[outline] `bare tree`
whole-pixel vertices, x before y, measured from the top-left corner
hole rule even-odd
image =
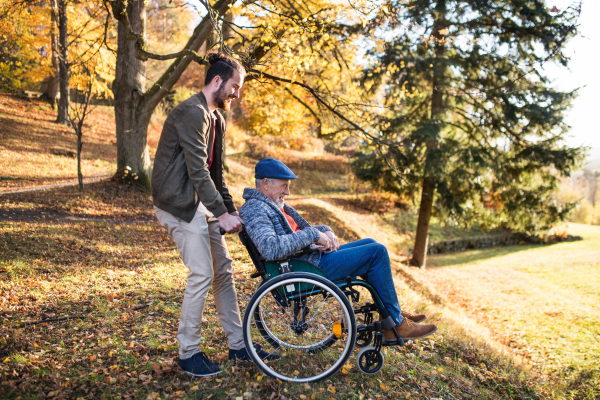
[[[75,90],[75,101],[71,104],[69,104],[69,112],[67,115],[67,120],[70,126],[72,127],[77,138],[77,172],[80,192],[83,190],[83,177],[81,167],[81,157],[83,142],[82,143],[84,121],[89,114],[93,111],[94,107],[90,108],[93,86],[95,77],[93,72],[90,72],[88,68],[84,66],[83,68],[88,79],[83,92],[79,90]]]

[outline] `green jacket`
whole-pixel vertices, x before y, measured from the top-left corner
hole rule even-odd
[[[217,217],[227,212],[235,212],[236,208],[225,181],[223,167],[223,159],[226,124],[222,115],[216,111],[216,135],[213,135],[213,120],[204,95],[200,92],[179,104],[171,111],[164,124],[154,161],[151,183],[152,187],[153,205],[187,222],[191,221],[200,202]],[[214,139],[214,155],[210,170],[207,167]]]

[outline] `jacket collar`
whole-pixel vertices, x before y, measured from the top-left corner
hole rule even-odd
[[[293,232],[289,223],[283,214],[282,210],[277,206],[277,204],[254,188],[246,187],[243,193],[243,197],[246,201],[252,199],[264,202],[272,208],[278,211],[277,215],[278,215],[286,227],[287,226]],[[289,207],[285,203],[284,210],[286,206]]]
[[[257,189],[249,187],[244,188],[243,196],[242,197],[246,200],[253,199],[257,200],[262,201],[279,210],[279,207],[270,199],[258,191]]]
[[[216,120],[220,122],[222,116],[218,108],[213,111],[210,111],[209,106],[208,108],[207,100],[203,92],[201,91],[197,93],[198,97],[202,106],[206,109],[207,112],[213,116],[213,121],[216,116]]]

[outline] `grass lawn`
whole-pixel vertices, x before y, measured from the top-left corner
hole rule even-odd
[[[581,236],[584,240],[541,246],[516,246],[428,257],[428,268],[424,273],[429,283],[453,304],[463,309],[467,315],[492,331],[494,337],[508,349],[526,360],[530,368],[559,383],[566,379],[567,390],[571,395],[592,398],[600,397],[600,226],[570,224],[567,231],[571,234]]]

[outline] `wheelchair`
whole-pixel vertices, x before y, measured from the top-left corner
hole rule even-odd
[[[364,280],[348,276],[344,281],[330,281],[322,270],[309,263],[293,258],[312,250],[306,248],[286,259],[274,261],[265,261],[243,229],[239,234],[241,242],[245,246],[256,269],[249,277],[262,279],[258,288],[249,301],[243,317],[243,338],[253,363],[266,375],[285,381],[308,383],[329,378],[345,366],[352,354],[355,347],[361,348],[356,357],[356,364],[359,370],[367,374],[376,374],[384,365],[383,346],[404,346],[404,341],[393,328],[395,324],[374,288]],[[360,299],[359,287],[366,289],[373,301],[354,309],[352,304],[358,304]],[[396,342],[385,342],[383,335],[383,329],[391,329],[396,335]],[[275,355],[262,360],[258,355],[257,348],[252,344],[257,344],[266,351]],[[373,312],[379,313],[381,321],[374,321]],[[357,324],[357,316],[361,316],[362,324]]]

